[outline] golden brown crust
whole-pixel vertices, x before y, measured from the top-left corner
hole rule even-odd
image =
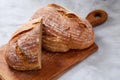
[[[14,34],[13,35],[11,39],[8,44],[6,51],[6,60],[10,67],[11,67],[17,70],[27,70],[40,69],[41,67],[41,62],[40,58],[41,54],[41,37],[42,33],[41,28],[42,30],[41,18],[34,20],[29,22],[24,25]]]
[[[94,40],[94,33],[92,27],[88,21],[79,17],[75,14],[72,12],[71,12],[64,8],[56,4],[49,4],[49,5],[39,9],[32,17],[31,20],[34,19],[41,17],[43,18],[43,22],[44,26],[43,31],[43,38],[42,40],[44,45],[42,45],[43,47],[44,48],[49,51],[56,52],[65,52],[69,50],[70,49],[83,49],[87,48],[93,44]]]
[[[41,46],[41,40],[43,44],[42,47],[47,50],[54,52],[65,52],[69,50],[70,49],[83,49],[87,48],[93,44],[94,40],[94,33],[92,27],[88,21],[79,17],[73,13],[58,5],[54,4],[49,4],[49,5],[40,9],[33,15],[32,19],[17,30],[12,36],[8,44],[6,51],[6,60],[10,67],[11,67],[17,70],[30,70],[37,69],[41,68]],[[42,28],[42,24],[43,26],[43,31]],[[41,23],[41,19],[42,17],[42,21]]]

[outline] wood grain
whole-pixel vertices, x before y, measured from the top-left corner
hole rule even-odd
[[[96,44],[94,43],[92,46],[87,49],[81,50],[71,50],[67,52],[63,53],[54,53],[48,52],[44,50],[43,49],[42,56],[42,68],[41,70],[31,71],[27,71],[23,72],[14,70],[12,68],[8,67],[8,66],[4,58],[5,54],[5,51],[6,45],[0,48],[0,74],[1,80],[52,80],[57,78],[61,75],[66,71],[76,64],[83,60],[91,54],[95,52],[98,48]]]

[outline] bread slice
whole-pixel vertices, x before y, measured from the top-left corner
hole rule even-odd
[[[28,22],[25,24],[19,29],[15,32],[10,40],[6,49],[6,60],[10,67],[11,67],[17,70],[31,70],[40,69],[41,67],[41,46],[42,30],[42,24],[41,20],[42,22],[41,18],[39,18]]]

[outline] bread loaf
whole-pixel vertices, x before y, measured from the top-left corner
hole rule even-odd
[[[9,66],[17,70],[29,70],[40,69],[41,67],[41,51],[42,47],[46,50],[53,52],[65,52],[71,49],[84,49],[89,47],[93,44],[94,40],[94,33],[91,25],[88,21],[77,16],[77,15],[70,11],[56,4],[50,4],[46,6],[42,8],[41,8],[32,16],[31,20],[26,23],[17,30],[12,36],[7,46],[6,51],[6,60]]]
[[[93,44],[94,40],[94,33],[91,25],[86,19],[82,19],[82,18],[78,16],[74,13],[56,4],[50,4],[46,6],[37,10],[33,16],[32,15],[31,20],[41,17],[43,18],[43,25],[44,25],[43,29],[43,33],[42,37],[43,36],[42,40],[43,44],[42,47],[47,50],[49,51],[56,52],[65,52],[71,49],[84,49],[89,47]]]
[[[9,66],[17,70],[27,70],[40,69],[41,67],[41,45],[42,27],[41,18],[39,18],[28,22],[22,26],[14,33],[9,42],[6,49],[6,56],[5,54],[6,60]]]

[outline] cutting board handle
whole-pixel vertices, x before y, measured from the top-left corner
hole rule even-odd
[[[95,27],[102,24],[103,23],[107,20],[108,16],[107,12],[106,12],[103,10],[95,10],[91,12],[87,15],[86,19],[90,22],[93,27]]]

